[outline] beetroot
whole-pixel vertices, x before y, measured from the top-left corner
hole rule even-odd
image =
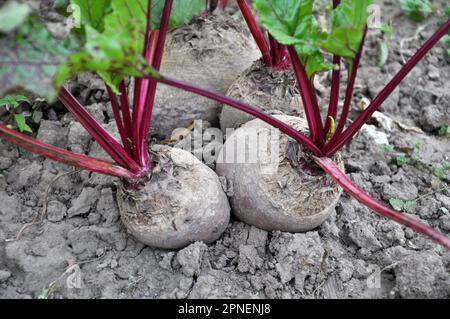
[[[161,67],[161,71],[188,82],[194,82],[213,90],[225,93],[236,77],[249,67],[261,56],[244,25],[225,14],[214,15],[210,14],[199,18],[188,25],[175,30],[169,33],[166,46],[166,50]],[[213,124],[217,124],[221,105],[198,96],[190,94],[164,86],[159,86],[156,95],[152,132],[166,137],[171,135],[174,129],[186,127],[193,121],[199,119],[206,120]]]
[[[294,232],[308,231],[320,225],[333,212],[342,192],[340,187],[325,173],[317,166],[305,150],[284,134],[280,134],[268,124],[256,118],[245,124],[229,136],[218,158],[217,173],[221,176],[226,177],[232,189],[231,204],[234,215],[243,221],[269,231],[276,230]],[[249,163],[238,162],[235,158],[228,162],[227,153],[232,152],[236,144],[247,138],[255,138],[257,143],[250,142],[241,147],[239,154],[245,154],[247,159],[253,154],[257,154],[257,160]],[[303,132],[307,132],[307,122],[303,119],[290,116],[274,116],[278,119]],[[343,170],[343,163],[340,156],[336,154],[335,159]]]
[[[168,249],[174,249],[181,248],[196,241],[213,242],[219,237],[228,225],[230,212],[228,201],[217,175],[208,167],[191,154],[183,150],[166,146],[154,146],[152,150],[156,155],[158,161],[152,175],[143,188],[138,190],[125,185],[119,188],[117,199],[122,220],[128,230],[135,238],[149,246]]]

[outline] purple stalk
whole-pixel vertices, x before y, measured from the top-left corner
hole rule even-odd
[[[348,193],[353,197],[366,206],[370,208],[380,215],[395,221],[429,237],[449,249],[450,249],[450,238],[413,218],[407,216],[391,209],[380,203],[369,195],[363,190],[352,182],[346,174],[342,172],[338,165],[329,158],[327,157],[321,158],[315,157],[314,159],[319,166],[327,173]]]
[[[164,76],[161,76],[155,80],[161,83],[186,91],[208,98],[222,104],[228,105],[236,109],[240,110],[258,118],[277,128],[284,133],[303,145],[314,154],[320,156],[321,151],[313,142],[309,137],[298,131],[281,121],[272,116],[267,114],[256,108],[226,96],[219,93],[211,92],[205,89],[194,86],[187,83]],[[148,78],[154,79],[150,75]]]
[[[213,12],[217,9],[219,2],[219,0],[206,0],[206,6],[205,4],[206,10],[206,12]]]
[[[146,79],[139,79],[140,89],[139,105],[135,106],[136,111],[132,114],[136,116],[133,121],[139,121],[137,125],[134,126],[136,130],[132,131],[133,136],[137,134],[133,139],[133,143],[134,153],[136,159],[140,159],[142,158],[141,154],[142,150],[140,146],[142,138],[141,131],[143,124],[142,122],[145,115],[145,108],[153,108],[154,99],[147,101],[147,98],[149,93],[150,80]],[[158,45],[160,30],[152,30],[149,45],[149,50],[147,50],[145,58],[149,65],[153,65],[155,58],[157,46]],[[156,92],[152,93],[155,94]]]
[[[238,4],[241,12],[248,26],[250,31],[254,38],[261,52],[265,65],[269,67],[273,66],[273,58],[271,54],[271,49],[263,31],[256,20],[254,16],[251,8],[247,0],[237,0],[237,4]]]
[[[151,29],[151,16],[152,0],[148,0],[147,5],[146,27],[144,46],[143,57],[146,57],[147,53],[147,52],[149,49],[150,35],[152,30]]]
[[[126,169],[111,162],[88,156],[76,153],[50,145],[36,140],[8,128],[0,123],[0,137],[1,139],[18,146],[30,152],[44,156],[50,159],[83,169],[102,174],[124,178],[131,180],[136,179],[140,177]]]
[[[272,63],[274,68],[279,70],[283,70],[291,68],[290,67],[289,53],[286,46],[279,43],[273,36],[269,34],[269,42],[273,61]]]
[[[123,119],[126,138],[126,143],[130,149],[130,152],[131,150],[130,141],[132,134],[131,125],[132,125],[131,121],[131,117],[130,106],[128,100],[128,96],[126,88],[124,81],[122,81],[119,86],[119,90],[121,93],[121,101],[122,117]],[[131,152],[129,153],[132,154]]]
[[[134,78],[134,87],[133,100],[132,105],[133,103],[132,123],[136,123],[137,114],[139,105],[141,104],[141,95],[142,85],[143,79],[139,78]],[[132,129],[131,134],[133,142],[134,144],[134,133]],[[135,148],[133,143],[133,151],[135,151]],[[137,157],[135,156],[135,158],[139,158]]]
[[[133,125],[131,133],[131,137],[133,145],[133,152],[134,158],[138,160],[141,156],[140,152],[141,150],[139,146],[140,145],[139,128],[141,124],[142,118],[144,112],[145,98],[147,94],[148,85],[148,81],[139,78],[135,78],[135,85],[133,107],[133,112],[132,123]],[[151,15],[152,1],[148,0],[147,3],[146,30],[145,32],[144,47],[142,55],[147,61],[151,47],[150,48],[151,23]]]
[[[224,10],[228,4],[229,0],[219,0],[219,8],[222,10]]]
[[[107,86],[108,95],[109,95],[115,120],[118,130],[120,136],[124,147],[128,154],[131,155],[131,150],[127,141],[127,137],[121,116],[121,114],[117,97],[109,86]]]
[[[366,26],[361,42],[359,50],[355,58],[352,62],[352,66],[350,71],[348,75],[348,80],[345,99],[340,119],[339,118],[339,123],[334,133],[329,142],[331,144],[333,144],[335,140],[339,137],[345,127],[350,111],[354,88],[356,80],[358,70],[364,46],[364,44],[367,32],[367,26]]]
[[[332,76],[331,90],[330,97],[330,101],[326,121],[324,129],[324,133],[325,135],[329,132],[331,124],[330,117],[336,120],[338,110],[339,98],[340,89],[341,71],[341,57],[337,55],[333,55],[333,64],[338,65],[339,67],[338,69],[333,71]],[[333,0],[333,7],[335,10],[340,3],[340,0]]]
[[[152,1],[148,0],[147,17],[147,21],[144,46],[143,57],[146,59],[147,63],[151,64],[149,61],[151,55],[152,47],[152,43],[151,39],[153,30],[151,28],[151,17]],[[140,100],[145,98],[146,94],[140,91],[139,104],[144,101]],[[148,87],[148,82],[147,84],[147,89]],[[143,89],[141,86],[141,90]],[[145,88],[144,91],[146,90]]]
[[[292,66],[298,83],[303,103],[308,124],[312,139],[316,145],[320,145],[324,142],[323,131],[323,126],[318,105],[315,96],[315,91],[310,80],[307,75],[303,65],[302,65],[300,60],[294,47],[290,46],[289,45],[288,49]]]
[[[446,23],[439,28],[439,29],[419,50],[400,70],[382,91],[377,96],[372,102],[350,126],[332,143],[327,144],[324,149],[324,151],[327,156],[331,156],[335,153],[349,141],[370,118],[372,115],[378,108],[398,86],[409,73],[423,58],[441,38],[449,32],[450,28],[450,18]]]
[[[147,44],[147,48],[144,53],[144,57],[146,61],[149,65],[153,65],[155,57],[159,36],[159,30],[152,30],[150,33],[150,37]],[[148,93],[149,81],[147,80],[142,80],[142,85],[140,93],[140,108],[142,109],[145,107],[146,101],[145,101]]]
[[[153,66],[154,65],[155,57],[158,45],[160,30],[153,30],[151,33],[148,52],[147,50],[146,54],[145,59],[148,64]],[[141,103],[142,107],[144,107],[146,103],[145,99],[146,99],[148,92],[149,81],[145,79],[142,80],[143,84],[143,87],[141,91]]]
[[[97,142],[111,157],[115,161],[120,165],[138,174],[141,170],[139,166],[114,137],[101,126],[86,110],[67,89],[63,87],[60,92],[59,96],[58,96],[61,101]]]
[[[324,132],[327,133],[329,132],[331,126],[331,122],[330,117],[336,120],[338,110],[339,98],[340,88],[341,72],[340,68],[341,62],[341,57],[336,55],[333,58],[333,64],[338,65],[339,69],[333,71],[332,76],[332,80],[329,105]]]
[[[148,161],[148,135],[150,131],[152,114],[156,92],[157,82],[152,80],[149,85],[141,124],[136,128],[139,129],[138,135],[139,139],[140,155],[139,159],[142,166],[147,168],[149,164]],[[166,0],[161,21],[159,34],[157,37],[157,44],[152,65],[155,70],[159,71],[162,61],[166,39],[169,29],[170,16],[171,14],[173,4],[173,0]]]

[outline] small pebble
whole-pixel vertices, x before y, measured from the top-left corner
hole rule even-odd
[[[95,95],[95,100],[99,101],[103,100],[102,99],[103,92],[101,91],[97,91]]]
[[[66,206],[62,203],[56,200],[49,202],[47,208],[47,217],[49,221],[54,222],[58,222],[64,219],[65,216],[67,212],[67,210]]]
[[[110,264],[110,267],[114,269],[115,268],[119,265],[118,264],[117,260],[113,259]]]
[[[4,282],[10,278],[11,277],[11,273],[8,271],[4,270],[0,270],[0,283]]]
[[[430,65],[428,68],[428,76],[430,79],[431,80],[435,81],[440,79],[440,74],[439,69],[434,66]]]

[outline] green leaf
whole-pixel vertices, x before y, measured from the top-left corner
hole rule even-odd
[[[446,46],[450,46],[450,35],[445,35],[441,40],[442,43]]]
[[[338,66],[330,63],[327,63],[322,53],[318,49],[314,49],[312,53],[308,54],[302,54],[302,47],[296,46],[295,45],[297,53],[298,53],[303,64],[306,65],[306,71],[307,75],[311,78],[314,74],[326,71],[338,69]]]
[[[308,30],[313,21],[312,11],[313,13],[313,0],[294,0],[290,1],[278,0],[255,0],[254,3],[255,9],[259,12],[262,25],[281,43],[287,45],[298,45],[309,40],[305,36],[308,32],[314,30]]]
[[[118,29],[114,32],[105,31],[103,34],[88,26],[86,27],[87,40],[84,51],[70,56],[67,62],[62,65],[57,75],[55,80],[57,87],[62,86],[65,81],[78,74],[90,71],[97,72],[105,81],[109,85],[118,93],[117,85],[122,81],[124,76],[140,77],[149,70],[142,56],[142,52],[140,42],[141,38],[140,33],[136,32],[133,28],[126,28]]]
[[[400,4],[402,9],[412,20],[416,22],[420,22],[424,20],[427,16],[433,12],[430,1],[428,0],[400,0]]]
[[[12,96],[7,96],[1,99],[0,100],[0,106],[13,106],[15,101]]]
[[[104,36],[108,37],[112,36],[116,33],[122,33],[128,31],[133,32],[132,36],[135,37],[135,43],[133,46],[135,51],[142,53],[145,41],[145,37],[148,1],[146,0],[137,0],[133,1],[125,0],[112,0],[111,5],[113,11],[105,19],[105,29]],[[120,42],[124,43],[127,39],[122,39],[115,37],[116,44]],[[92,38],[87,42],[92,41]],[[125,38],[126,34],[124,34]]]
[[[447,126],[443,126],[439,128],[438,134],[442,136],[450,136],[450,126],[446,125]]]
[[[17,30],[16,33],[0,38],[0,96],[10,92],[22,92],[27,91],[44,97],[50,102],[54,100],[56,96],[53,79],[57,71],[60,64],[74,51],[78,44],[73,38],[69,37],[63,41],[55,40],[43,24],[33,17],[29,17]]]
[[[408,213],[411,214],[413,214],[415,211],[417,207],[417,205],[416,201],[406,201],[403,206],[403,210]]]
[[[28,91],[44,97],[50,102],[54,100],[56,96],[56,92],[54,86],[54,77],[57,72],[60,65],[65,61],[68,56],[74,52],[78,42],[70,38],[63,41],[55,40],[47,29],[37,19],[30,17],[27,21],[18,28],[16,34],[12,34],[6,37],[0,38],[0,96],[10,92],[19,92]]]
[[[15,101],[19,102],[23,102],[30,103],[30,101],[26,96],[22,95],[17,95],[15,96],[14,97]]]
[[[447,48],[447,53],[450,55],[450,35],[445,35],[440,41],[443,45],[444,47],[449,48],[448,50]]]
[[[106,29],[112,30],[125,27],[130,24],[133,24],[142,34],[143,40],[147,24],[147,16],[148,0],[137,0],[133,1],[125,0],[111,0],[111,6],[114,12],[105,18]],[[205,9],[206,3],[204,0],[192,0],[188,1],[184,0],[174,0],[173,2],[169,25],[170,29],[176,28],[190,22],[194,16],[198,15]],[[152,29],[159,29],[165,2],[165,0],[153,0],[151,10],[151,24]]]
[[[145,35],[147,15],[147,0],[126,1],[122,0],[72,0],[72,4],[80,6],[81,21],[84,27],[86,44],[80,48],[79,43],[70,38],[64,41],[56,41],[43,25],[33,18],[28,19],[26,23],[19,27],[17,33],[0,39],[0,96],[13,91],[28,91],[41,95],[51,102],[55,99],[57,90],[63,85],[65,81],[81,73],[89,71],[97,72],[115,92],[119,92],[117,86],[125,76],[139,77],[149,74],[158,77],[158,73],[146,64],[142,56]],[[170,26],[175,27],[187,22],[196,14],[200,13],[205,7],[205,0],[174,0]],[[159,21],[162,10],[158,9],[166,1],[160,0],[152,1],[152,20],[155,25]]]
[[[368,8],[374,0],[342,0],[340,5],[332,12],[333,23],[330,35],[323,31],[313,14],[313,0],[255,0],[254,5],[259,14],[262,25],[282,44],[295,46],[298,55],[304,65],[309,77],[316,73],[337,68],[333,64],[327,63],[321,49],[341,56],[350,60],[354,59],[359,49],[369,14]]]
[[[104,18],[109,12],[111,8],[111,0],[72,0],[72,4],[78,6],[80,9],[80,16],[75,18],[81,18],[80,24],[87,25],[99,31],[103,31],[104,27]],[[128,2],[134,2],[133,0]]]
[[[383,144],[382,146],[383,150],[387,153],[392,153],[394,150],[394,146],[389,144]]]
[[[10,1],[3,5],[0,9],[0,32],[7,33],[12,31],[22,24],[22,23],[31,12],[31,8],[26,4],[20,3],[16,1]]]
[[[369,15],[368,8],[373,2],[373,0],[342,0],[339,6],[333,10],[332,33],[324,40],[322,42],[322,48],[334,54],[336,54],[349,59],[354,59],[359,50]]]
[[[56,78],[56,83],[59,87],[67,80],[78,74],[88,71],[97,72],[104,81],[111,87],[114,92],[118,93],[118,84],[123,80],[124,76],[133,76],[138,77],[143,75],[144,70],[157,76],[156,72],[147,66],[142,56],[144,47],[147,22],[147,16],[148,0],[138,0],[134,1],[122,0],[110,0],[111,12],[104,19],[104,27],[102,32],[89,24],[89,20],[85,19],[86,43],[84,50],[71,56],[61,68]],[[174,28],[190,21],[194,15],[200,13],[205,7],[205,2],[201,0],[186,1],[182,0],[175,0],[173,4],[170,26]],[[165,1],[158,0],[152,2],[152,24],[154,29],[158,29]],[[87,15],[86,8],[81,11]]]
[[[393,198],[389,200],[390,205],[396,210],[398,211],[402,211],[405,203],[403,200],[397,198]]]
[[[30,103],[29,99],[25,96],[21,95],[18,95],[14,96],[7,96],[1,99],[0,100],[0,106],[11,106],[14,108],[16,108],[18,106],[23,102]]]
[[[396,161],[397,165],[402,166],[408,163],[408,159],[405,154],[401,154],[397,156],[396,157]]]
[[[256,10],[259,12],[262,25],[281,43],[287,45],[293,45],[306,70],[309,77],[318,72],[330,70],[336,68],[336,66],[326,62],[318,44],[327,37],[326,33],[322,32],[318,23],[313,15],[313,0],[295,0],[291,1],[277,0],[256,0],[254,3]]]
[[[174,0],[173,3],[172,10],[170,18],[169,27],[170,29],[174,29],[184,25],[190,22],[194,17],[194,16],[198,15],[206,9],[206,2],[203,0],[192,0],[188,1],[184,0]],[[152,29],[159,29],[160,24],[165,2],[164,0],[152,0]]]
[[[26,121],[26,117],[22,114],[15,114],[14,117],[15,121],[20,132],[27,132],[32,133],[32,129],[27,125]]]
[[[442,180],[445,180],[446,178],[446,171],[442,166],[436,165],[433,169],[433,174],[437,177]]]
[[[54,4],[54,8],[58,9],[63,8],[68,8],[66,7],[70,4],[71,0],[55,0]]]

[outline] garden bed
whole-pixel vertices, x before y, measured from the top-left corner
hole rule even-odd
[[[0,140],[0,298],[7,298],[255,298],[445,298],[450,296],[450,252],[428,239],[393,222],[377,216],[349,196],[343,195],[332,217],[314,231],[296,234],[263,231],[233,219],[219,240],[209,245],[198,242],[178,251],[165,251],[146,247],[128,235],[120,220],[116,200],[117,184],[114,178],[74,169],[31,154]],[[377,117],[343,151],[347,171],[354,182],[379,199],[411,214],[448,235],[450,231],[450,170],[443,169],[450,156],[449,136],[438,135],[439,128],[450,123],[450,63],[445,50],[438,45],[411,74],[380,110],[386,117]],[[389,42],[390,54],[386,64],[378,68],[378,43],[381,37],[379,31],[369,31],[365,58],[362,62],[353,106],[364,98],[372,98],[403,63],[402,53],[407,59],[436,27],[438,22],[433,17],[418,25],[402,14],[397,7],[387,4],[383,11],[390,14],[382,19],[393,21],[394,35]],[[50,108],[44,107],[44,119],[37,130],[37,137],[44,142],[96,156],[104,156],[98,146],[60,105]],[[85,77],[72,84],[72,89],[99,121],[106,126],[113,117],[106,105],[106,94],[93,78]],[[31,222],[43,212],[43,206],[47,209],[43,221],[26,228],[17,240],[13,240],[25,224]],[[374,137],[387,140],[393,148],[376,144]],[[328,90],[330,80],[324,77],[320,83]],[[355,115],[360,111],[355,107],[352,111]]]

